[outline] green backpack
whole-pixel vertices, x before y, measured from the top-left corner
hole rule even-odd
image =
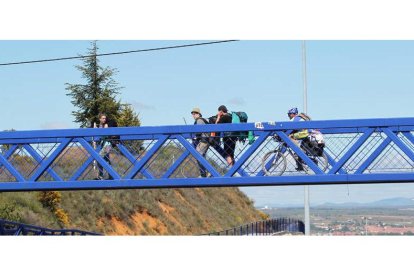
[[[252,131],[239,131],[237,132],[233,132],[232,134],[233,138],[234,136],[238,138],[236,139],[244,144],[247,138],[249,140],[249,144],[252,144],[254,141],[254,136]],[[248,119],[248,114],[242,111],[238,111],[240,112],[231,112],[232,118],[232,123],[247,123]]]

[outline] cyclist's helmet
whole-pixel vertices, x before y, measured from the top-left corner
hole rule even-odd
[[[292,108],[288,110],[288,114],[298,114],[298,110],[295,106],[294,108]]]

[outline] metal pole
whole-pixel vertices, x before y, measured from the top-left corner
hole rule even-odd
[[[308,113],[307,102],[307,87],[306,56],[306,42],[302,40],[302,60],[303,66],[302,64],[303,74],[303,86],[304,90],[303,95],[303,109],[306,114]],[[304,207],[305,229],[305,235],[310,235],[310,216],[309,195],[309,185],[305,185],[304,188]]]

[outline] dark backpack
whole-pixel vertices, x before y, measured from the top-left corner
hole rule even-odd
[[[114,147],[118,144],[120,140],[120,136],[118,135],[112,135],[108,137],[108,139],[112,146]],[[118,127],[118,124],[116,120],[110,119],[107,122],[109,128],[114,127]]]
[[[246,112],[240,111],[238,112],[232,112],[232,123],[247,123],[248,119],[248,116]],[[248,137],[249,133],[248,131],[241,131],[237,132],[233,132],[232,136],[238,137],[237,138],[237,140],[244,143]]]

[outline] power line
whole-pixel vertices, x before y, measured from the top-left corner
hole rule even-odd
[[[174,49],[180,48],[200,46],[204,46],[214,44],[234,42],[238,41],[239,40],[227,40],[223,41],[217,41],[201,43],[190,44],[178,45],[164,47],[144,49],[127,51],[117,52],[98,54],[96,56],[103,56],[118,55],[134,53],[142,52],[155,51]],[[74,59],[78,59],[87,58],[95,56],[95,55],[80,55],[78,56],[67,57],[48,59],[36,60],[5,63],[0,63],[0,66],[19,65],[24,64],[36,63],[69,60]]]

